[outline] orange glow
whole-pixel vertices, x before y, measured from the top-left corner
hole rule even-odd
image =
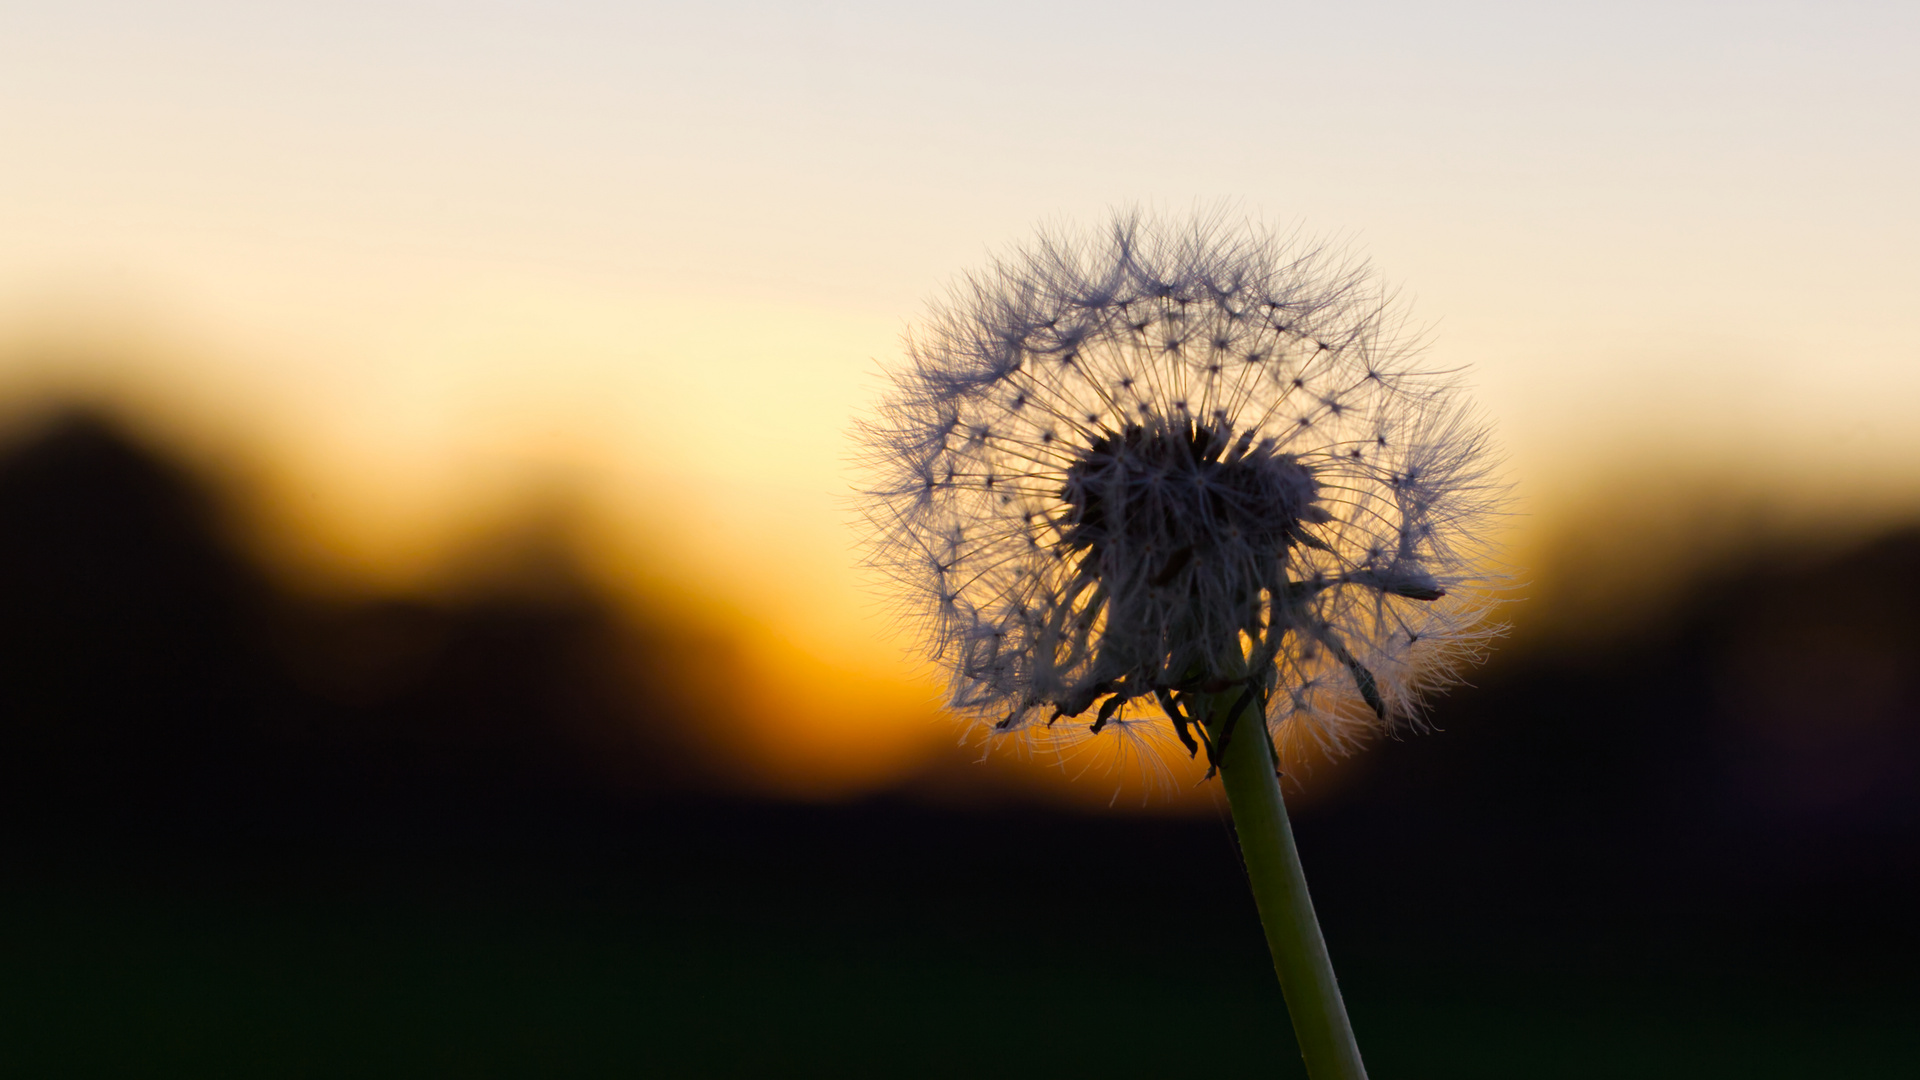
[[[736,684],[713,691],[739,703],[740,728],[715,734],[730,762],[750,785],[806,797],[840,797],[901,784],[953,740],[954,727],[941,715],[928,685],[905,678],[888,678],[842,667],[770,634],[760,634],[742,642],[746,669]]]
[[[1063,752],[966,744],[962,725],[940,709],[940,679],[915,662],[861,570],[847,500],[845,424],[876,383],[859,349],[892,349],[884,321],[771,306],[737,323],[723,347],[706,334],[721,312],[702,304],[634,304],[572,301],[491,303],[484,334],[458,320],[391,334],[390,364],[419,353],[506,358],[404,376],[413,392],[380,391],[379,364],[327,375],[308,361],[246,362],[244,345],[167,346],[168,328],[87,308],[55,319],[19,320],[0,361],[0,390],[16,417],[41,400],[80,399],[109,403],[235,491],[255,546],[281,574],[313,588],[354,592],[433,590],[470,573],[498,539],[531,521],[558,524],[590,579],[642,612],[667,611],[720,633],[737,648],[735,678],[712,689],[716,707],[704,733],[743,787],[824,800],[907,786],[942,799],[1018,798],[1160,812],[1214,812],[1217,788],[1199,783],[1203,769],[1156,729],[1153,745],[1106,738]],[[1627,611],[1620,598],[1654,593],[1693,565],[1664,565],[1688,554],[1709,559],[1753,526],[1741,507],[1768,505],[1783,529],[1864,501],[1868,475],[1823,490],[1818,470],[1726,468],[1707,500],[1656,456],[1638,473],[1600,485],[1570,462],[1516,531],[1517,561],[1537,567],[1522,583],[1562,599],[1555,613],[1593,620]],[[1348,766],[1318,761],[1301,775],[1308,798],[1344,781]],[[1879,487],[1886,507],[1905,506],[1912,478]],[[371,384],[386,404],[375,408],[357,389]],[[568,327],[543,347],[542,333]]]

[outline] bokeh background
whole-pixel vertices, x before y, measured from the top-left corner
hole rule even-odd
[[[1218,798],[1190,769],[1112,757],[979,759],[856,566],[846,434],[927,299],[1040,224],[1097,221],[1117,206],[1228,208],[1371,256],[1444,366],[1466,366],[1520,496],[1502,537],[1515,569],[1510,638],[1421,734],[1289,778],[1302,845],[1363,1046],[1377,1076],[1910,1076],[1920,1070],[1920,621],[1920,212],[1918,15],[1903,4],[975,4],[949,11],[862,4],[114,3],[0,4],[0,1049],[9,1071],[312,1075],[1154,1075],[1298,1065]]]

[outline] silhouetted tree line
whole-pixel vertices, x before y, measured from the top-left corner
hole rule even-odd
[[[475,588],[462,599],[350,601],[304,596],[280,587],[238,549],[207,486],[98,415],[74,413],[49,423],[0,457],[0,775],[16,827],[147,821],[217,831],[268,827],[300,812],[388,815],[410,803],[571,791],[650,792],[706,780],[692,742],[680,737],[684,684],[724,642],[626,615],[565,568],[544,567],[540,590]]]
[[[1433,718],[1440,732],[1374,746],[1327,805],[1308,809],[1302,844],[1341,898],[1329,907],[1336,919],[1360,911],[1374,929],[1403,923],[1427,938],[1508,931],[1519,923],[1590,941],[1601,954],[1631,938],[1633,956],[1643,956],[1649,932],[1718,938],[1725,950],[1760,958],[1786,941],[1878,966],[1881,974],[1914,987],[1920,937],[1911,915],[1920,909],[1920,619],[1920,530],[1906,528],[1836,555],[1794,550],[1733,552],[1722,569],[1690,582],[1624,631],[1577,643],[1519,643],[1442,700]]]
[[[358,837],[422,818],[480,836],[526,817],[665,794],[718,796],[694,732],[723,645],[676,625],[626,616],[577,577],[536,592],[476,589],[468,599],[346,602],[281,589],[235,545],[205,484],[100,418],[77,413],[43,427],[0,456],[0,779],[8,832],[44,835],[104,824],[271,845],[290,830],[344,828]],[[1920,900],[1920,532],[1905,530],[1836,556],[1757,554],[1691,585],[1629,633],[1577,646],[1513,648],[1441,702],[1433,718],[1442,733],[1388,741],[1365,752],[1347,783],[1297,816],[1311,875],[1336,939],[1474,941],[1522,923],[1598,946],[1656,924],[1724,934],[1729,948],[1764,949],[1783,934],[1810,941],[1871,940],[1873,957],[1920,957],[1911,917]],[[1101,851],[1121,874],[1147,826],[1089,825],[1069,844],[1059,829],[972,825],[969,817],[886,802],[834,812],[749,806],[675,819],[672,829],[707,866],[729,845],[765,848],[738,861],[832,881],[916,880],[1017,897],[1044,867],[1092,893]],[[1219,847],[1217,824],[1153,824],[1153,845]],[[1101,884],[1102,896],[1180,889],[1178,877],[1135,878]],[[1013,867],[1023,877],[993,885],[989,866]],[[1168,911],[1215,901],[1170,893]]]

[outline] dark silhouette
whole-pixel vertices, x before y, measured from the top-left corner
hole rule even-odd
[[[690,743],[673,728],[683,688],[666,673],[697,680],[724,659],[725,643],[699,631],[638,624],[582,583],[553,542],[528,548],[539,589],[477,586],[457,600],[395,599],[358,604],[303,597],[277,588],[232,543],[212,496],[178,467],[140,447],[101,416],[73,414],[54,420],[0,461],[0,764],[16,825],[57,830],[91,823],[182,828],[208,839],[240,828],[260,839],[291,818],[379,816],[446,800],[488,802],[532,791],[655,790],[705,779]]]
[[[1920,622],[1920,531],[1906,529],[1835,557],[1811,558],[1799,552],[1742,553],[1736,567],[1667,598],[1659,616],[1615,638],[1557,649],[1520,647],[1446,699],[1436,718],[1444,732],[1376,746],[1333,800],[1309,812],[1311,855],[1342,867],[1334,879],[1353,892],[1334,911],[1363,909],[1409,880],[1435,885],[1407,914],[1416,922],[1510,933],[1519,928],[1612,949],[1624,938],[1680,937],[1743,954],[1813,949],[1911,983],[1903,967],[1920,955],[1920,937],[1907,913],[1920,909]]]

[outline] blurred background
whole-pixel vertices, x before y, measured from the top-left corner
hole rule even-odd
[[[1379,1077],[1920,1075],[1920,517],[1920,221],[1914,8],[1897,4],[1317,5],[974,4],[951,12],[862,4],[122,3],[0,4],[0,1063],[23,1074],[522,1075],[1153,1075],[1298,1065],[1219,798],[1190,768],[1116,756],[979,759],[856,565],[847,434],[928,298],[1044,223],[1097,221],[1117,206],[1219,206],[1365,252],[1403,297],[1436,365],[1467,367],[1521,497],[1502,537],[1516,570],[1508,640],[1419,734],[1289,777],[1298,834],[1361,1041]]]

